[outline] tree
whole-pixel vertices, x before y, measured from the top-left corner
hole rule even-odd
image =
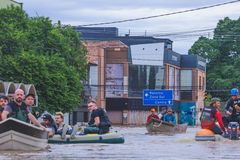
[[[218,90],[222,92],[222,94],[216,93],[212,93],[213,96],[219,96],[225,99],[228,95],[228,90],[231,88],[240,86],[240,72],[239,68],[240,56],[240,19],[232,20],[227,17],[219,21],[214,31],[214,35],[212,39],[204,37],[200,37],[193,45],[189,51],[190,54],[196,54],[201,56],[207,59],[207,90],[211,91],[212,90]]]
[[[1,77],[7,81],[22,82],[27,84],[31,83],[35,85],[39,98],[39,106],[40,110],[47,110],[51,112],[60,111],[67,112],[71,111],[78,106],[81,100],[80,97],[80,93],[83,88],[82,84],[80,82],[85,79],[87,70],[86,51],[80,40],[80,35],[70,26],[63,26],[60,24],[54,25],[49,18],[43,17],[37,17],[31,18],[23,11],[19,8],[10,7],[12,8],[0,9],[0,28],[4,27],[10,32],[0,30],[0,69]]]

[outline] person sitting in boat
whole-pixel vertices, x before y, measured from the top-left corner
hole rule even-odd
[[[220,113],[219,109],[221,105],[220,100],[219,98],[212,98],[211,101],[210,106],[205,106],[202,111],[201,117],[200,118],[201,124],[201,128],[203,129],[207,129],[212,130],[215,134],[219,134],[221,135],[226,132],[225,131],[224,125],[222,119],[221,113]],[[216,120],[220,126],[220,127],[216,124]]]
[[[25,101],[24,101],[26,105],[28,110],[32,113],[32,107],[34,106],[35,96],[33,94],[29,94],[25,96]]]
[[[147,124],[148,124],[152,122],[160,122],[160,119],[156,112],[156,109],[155,108],[151,108],[150,110],[151,114],[147,117]]]
[[[174,113],[173,115],[173,111],[172,108],[168,108],[167,111],[167,112],[163,117],[163,121],[165,121],[171,123],[175,125],[176,123],[176,119]]]
[[[4,111],[2,113],[2,119],[4,120],[8,118],[9,117],[15,118],[22,121],[27,122],[29,123],[30,121],[35,125],[44,129],[45,129],[45,127],[41,125],[38,121],[31,113],[27,108],[26,104],[23,102],[24,98],[24,91],[21,89],[17,89],[14,94],[14,100],[9,102],[4,108]]]
[[[67,133],[68,134],[72,136],[74,135],[71,135],[76,133],[73,133],[73,131],[72,127],[67,124],[64,123],[64,114],[61,112],[57,112],[56,111],[55,116],[56,129],[57,127],[55,135],[56,134],[62,135],[60,136],[62,137],[60,138],[65,139]]]
[[[2,111],[3,113],[4,107],[8,102],[8,97],[6,96],[1,96],[0,99],[0,122],[2,120],[1,115]]]
[[[166,114],[167,110],[166,108],[163,108],[158,115],[161,121],[162,120],[163,120],[164,115]]]
[[[46,113],[42,116],[43,122],[40,124],[47,128],[48,133],[48,137],[52,137],[57,131],[57,128],[55,123],[54,120],[50,114]]]
[[[234,88],[230,90],[230,94],[231,96],[227,101],[224,107],[225,112],[225,116],[223,118],[223,122],[225,126],[226,127],[227,127],[229,122],[240,122],[240,107],[239,102],[240,104],[239,92],[238,88]]]
[[[111,128],[111,123],[107,115],[105,110],[103,108],[97,107],[96,102],[95,100],[90,100],[88,103],[88,109],[91,114],[90,119],[89,123],[88,121],[88,125],[85,129],[84,127],[84,134],[94,133],[103,134],[109,132],[110,126]]]

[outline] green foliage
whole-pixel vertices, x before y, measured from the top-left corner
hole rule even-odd
[[[213,96],[218,96],[225,100],[228,96],[228,92],[231,88],[240,86],[240,72],[239,68],[240,60],[240,19],[232,20],[227,17],[219,21],[214,31],[214,35],[212,39],[204,37],[200,37],[193,45],[189,51],[190,54],[196,54],[206,58],[208,62],[207,67],[207,90],[212,91],[217,91],[214,93],[212,92]]]
[[[65,112],[71,111],[78,106],[81,100],[79,95],[83,87],[80,82],[86,78],[86,68],[87,63],[86,58],[86,51],[81,43],[79,34],[70,26],[53,25],[50,19],[45,17],[41,17],[29,18],[26,13],[19,8],[10,7],[12,8],[0,9],[0,70],[1,76],[5,81],[21,82],[28,84],[30,83],[35,85],[39,98],[39,106],[40,110],[47,110],[50,112],[60,111]]]

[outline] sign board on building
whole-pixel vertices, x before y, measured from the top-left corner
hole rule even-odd
[[[173,90],[143,90],[143,105],[146,106],[162,106],[173,105]]]
[[[163,66],[164,54],[164,43],[152,43],[148,44],[144,44],[132,45],[130,47],[131,52],[132,64],[137,65],[150,65],[159,66]]]

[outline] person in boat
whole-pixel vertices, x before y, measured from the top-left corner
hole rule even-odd
[[[156,112],[156,109],[155,108],[151,108],[150,111],[151,112],[149,116],[148,114],[147,120],[147,124],[151,123],[152,122],[160,122],[161,121],[159,117]]]
[[[35,104],[35,95],[30,93],[29,94],[25,96],[25,101],[24,101],[27,106],[28,110],[37,118],[41,117],[40,116],[39,112],[37,111],[37,107],[33,107]]]
[[[72,136],[74,135],[71,135],[76,133],[73,133],[73,131],[72,127],[67,124],[64,123],[64,114],[61,112],[56,112],[55,115],[56,131],[55,135],[56,134],[62,135],[60,136],[62,137],[60,138],[65,139],[67,133],[68,134]]]
[[[24,101],[26,105],[28,110],[32,113],[32,108],[34,105],[35,98],[34,94],[29,94],[25,96],[25,101]]]
[[[50,114],[46,113],[42,116],[43,122],[41,122],[41,126],[42,125],[46,128],[47,128],[48,133],[48,137],[52,137],[57,131],[57,128],[54,120]]]
[[[168,108],[167,111],[167,112],[163,117],[163,121],[165,121],[171,123],[175,125],[176,123],[176,119],[174,113],[173,115],[173,111],[172,108]]]
[[[224,108],[225,110],[225,117],[224,115],[223,120],[225,127],[227,127],[229,122],[240,122],[240,105],[239,90],[237,88],[233,88],[232,90],[231,88],[230,94],[231,96],[227,101]]]
[[[201,117],[200,118],[201,124],[201,128],[203,129],[207,129],[212,130],[215,134],[219,134],[221,135],[227,133],[224,131],[226,131],[223,123],[221,114],[219,110],[221,105],[220,99],[218,98],[212,98],[211,101],[210,106],[205,106],[202,111]],[[217,121],[219,125],[216,124]],[[220,128],[219,126],[220,124]]]
[[[4,107],[8,102],[8,97],[6,96],[1,96],[0,99],[0,122],[2,120],[1,115],[2,111],[3,113]]]
[[[158,115],[158,118],[159,116],[160,120],[163,120],[164,115],[167,113],[167,109],[165,108],[163,108]]]
[[[24,98],[24,91],[21,89],[17,89],[14,94],[14,98],[13,101],[11,101],[5,106],[3,111],[2,114],[2,119],[4,120],[8,118],[9,117],[15,118],[22,121],[29,123],[30,121],[35,125],[44,129],[45,129],[45,127],[41,125],[38,121],[31,113],[27,108],[26,104],[23,102]]]
[[[111,125],[111,123],[108,117],[106,112],[103,108],[97,107],[96,101],[94,100],[90,100],[88,103],[88,109],[91,114],[90,117],[90,122],[89,120],[88,125],[85,129],[84,127],[84,134],[94,133],[101,134],[108,133],[110,129]]]

